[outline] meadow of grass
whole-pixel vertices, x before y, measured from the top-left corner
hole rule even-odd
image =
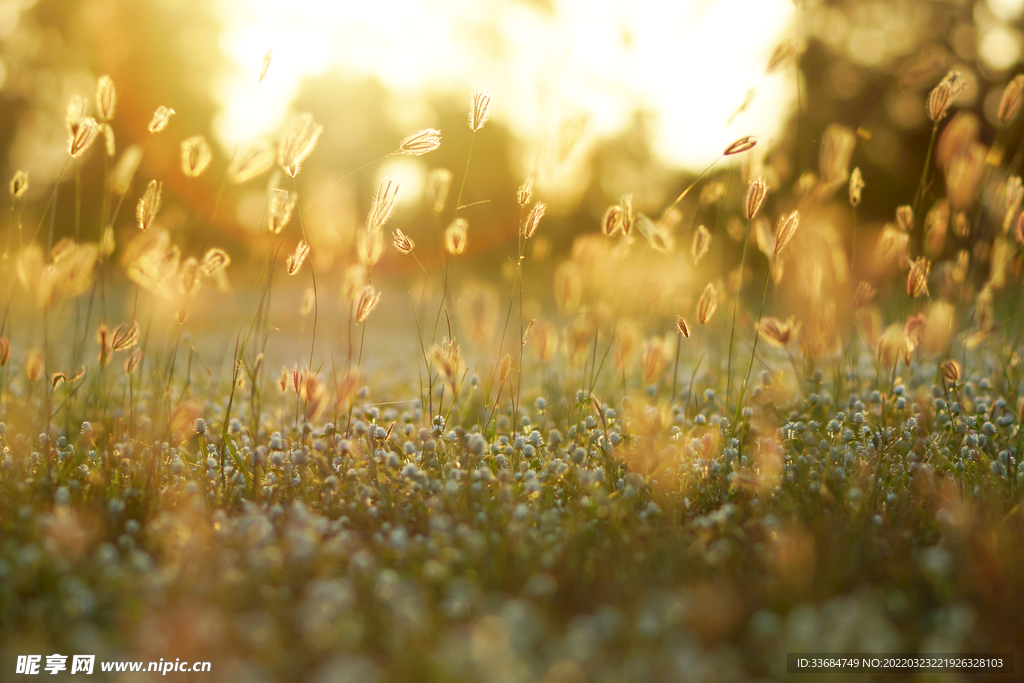
[[[430,171],[425,211],[430,223],[411,237],[389,225],[401,189],[382,181],[340,267],[319,265],[302,167],[324,130],[310,115],[297,116],[276,142],[240,146],[218,187],[267,182],[266,211],[247,251],[231,254],[206,233],[198,250],[189,226],[207,218],[183,196],[164,198],[161,178],[135,177],[147,140],[111,160],[100,197],[83,205],[80,161],[97,169],[116,109],[115,83],[100,78],[95,97],[68,105],[66,178],[32,202],[25,200],[30,178],[20,172],[11,181],[4,256],[0,367],[0,678],[10,679],[18,654],[87,653],[108,659],[212,661],[211,681],[506,681],[773,680],[785,676],[786,652],[1017,652],[1024,641],[1024,486],[1019,298],[1024,190],[1012,156],[980,141],[978,117],[950,110],[963,82],[952,72],[926,98],[933,132],[919,186],[880,228],[857,225],[861,194],[873,192],[851,161],[858,134],[838,124],[824,131],[815,168],[793,173],[786,158],[745,137],[728,146],[718,164],[661,206],[639,206],[627,195],[587,226],[566,254],[545,258],[545,189],[528,180],[507,190],[519,206],[515,243],[477,259],[505,278],[477,279],[461,261],[479,234],[465,180],[488,159],[472,155],[473,141],[488,134],[489,94],[472,96],[468,127],[443,134],[470,140],[465,167]],[[192,180],[206,172],[213,152],[204,139],[182,136],[181,174]],[[428,128],[403,139],[393,155],[426,156],[444,142]],[[1019,117],[1021,77],[1009,83],[998,112],[1001,131]],[[174,135],[173,111],[160,108],[147,135]],[[160,223],[171,202],[186,209],[176,232]],[[57,207],[74,204],[74,226],[56,224]],[[959,673],[894,676],[961,681]]]

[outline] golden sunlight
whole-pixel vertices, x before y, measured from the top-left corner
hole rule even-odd
[[[478,88],[493,92],[493,116],[517,137],[524,165],[531,164],[567,127],[574,130],[584,150],[624,129],[638,111],[647,115],[654,150],[668,166],[696,170],[717,158],[728,142],[750,133],[767,142],[777,136],[795,101],[796,77],[791,67],[766,75],[766,64],[794,21],[794,4],[786,0],[687,0],[679,2],[640,0],[628,6],[609,0],[490,1],[452,0],[388,0],[372,3],[341,3],[330,0],[297,0],[287,5],[271,0],[218,0],[222,48],[231,64],[213,86],[222,110],[214,126],[225,150],[234,146],[241,129],[245,137],[271,131],[281,126],[304,79],[335,71],[347,77],[378,79],[388,91],[390,116],[411,130],[432,124],[429,97],[465,97]],[[273,63],[261,88],[255,87],[266,49],[273,48]],[[344,93],[338,93],[338,106],[344,106]]]

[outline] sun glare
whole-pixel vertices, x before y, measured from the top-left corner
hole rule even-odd
[[[529,155],[568,120],[584,121],[587,138],[597,140],[622,130],[637,110],[651,115],[654,150],[671,166],[696,169],[713,160],[732,139],[751,133],[766,141],[776,136],[793,104],[796,80],[791,70],[766,76],[765,63],[793,20],[793,4],[787,0],[639,1],[626,6],[609,0],[553,0],[547,9],[526,2],[447,0],[389,0],[373,3],[341,3],[319,0],[297,0],[285,6],[270,0],[218,0],[223,29],[221,45],[232,65],[214,86],[222,108],[214,127],[226,149],[233,146],[241,129],[246,137],[274,130],[285,118],[303,80],[335,70],[350,77],[377,77],[400,106],[391,106],[398,123],[413,129],[431,124],[427,96],[446,95],[465,97],[475,89],[490,89],[494,97],[493,116],[511,128]],[[264,53],[272,46],[274,55],[270,73],[257,94],[255,85]]]

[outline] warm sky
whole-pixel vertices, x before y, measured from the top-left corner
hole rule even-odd
[[[216,0],[225,26],[221,45],[234,66],[215,87],[224,109],[215,126],[225,147],[232,147],[244,121],[246,137],[278,129],[303,78],[336,69],[353,76],[376,75],[394,96],[396,121],[414,131],[433,123],[421,95],[443,93],[466,99],[477,88],[492,92],[491,116],[511,127],[526,149],[548,138],[561,121],[587,119],[587,138],[592,141],[621,130],[637,107],[655,114],[655,150],[670,166],[701,169],[737,137],[753,133],[766,142],[776,135],[794,102],[795,76],[792,67],[766,77],[764,68],[775,46],[790,34],[795,12],[792,0],[539,0],[532,3],[507,0],[378,0],[372,3],[347,0]],[[273,48],[272,67],[258,94],[254,87],[266,49]],[[754,90],[746,112],[726,122]],[[250,107],[257,96],[261,106]]]

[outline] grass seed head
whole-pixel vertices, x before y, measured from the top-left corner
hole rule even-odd
[[[757,143],[755,136],[745,136],[730,144],[723,152],[723,156],[729,156],[741,153],[752,149]]]
[[[272,234],[280,234],[283,229],[289,224],[297,199],[296,195],[280,188],[276,188],[271,192],[268,204],[268,225],[269,229]]]
[[[405,138],[400,144],[398,151],[399,154],[414,156],[420,156],[435,150],[439,148],[441,143],[441,132],[436,129],[429,128],[418,131]]]
[[[854,291],[853,302],[853,306],[854,310],[859,310],[863,308],[871,302],[876,294],[876,290],[866,281],[860,281]]]
[[[412,252],[415,246],[415,242],[399,229],[396,229],[393,234],[393,244],[396,250],[403,254],[408,254]]]
[[[913,208],[909,205],[904,205],[896,208],[896,218],[899,228],[905,232],[909,232],[913,229],[914,223],[914,217]]]
[[[181,162],[184,175],[191,178],[198,177],[205,171],[212,159],[212,151],[204,136],[197,135],[181,141]]]
[[[155,111],[149,124],[148,129],[151,134],[162,132],[167,126],[171,117],[175,114],[174,110],[168,107],[161,105]]]
[[[931,267],[930,261],[924,257],[919,257],[911,262],[906,281],[906,290],[908,295],[912,298],[916,298],[923,295],[926,296],[929,294],[927,282]]]
[[[69,101],[65,110],[65,123],[70,137],[74,137],[81,122],[87,117],[88,111],[88,100],[84,97],[80,95],[73,95]]]
[[[10,357],[10,343],[8,338],[4,336],[0,336],[0,367],[6,366],[8,364]]]
[[[113,157],[116,153],[116,144],[114,132],[112,126],[108,123],[104,123],[101,127],[104,136],[105,146],[105,150],[108,157]]]
[[[443,213],[453,178],[452,174],[448,169],[442,168],[437,168],[430,171],[427,182],[429,202],[432,210],[435,214]]]
[[[544,215],[546,210],[546,205],[542,202],[536,202],[532,208],[523,224],[521,232],[523,238],[528,240],[533,236],[537,229],[539,222]]]
[[[709,321],[716,311],[718,303],[718,293],[714,283],[708,283],[701,295],[698,301],[697,308],[697,317],[698,321],[701,325],[705,325]]]
[[[970,208],[977,197],[977,191],[985,172],[988,149],[985,145],[976,142],[968,145],[967,149],[954,157],[947,168],[946,175],[947,197],[952,210],[959,211],[964,211]]]
[[[849,189],[849,197],[851,206],[857,207],[861,201],[862,190],[865,186],[860,168],[856,166],[850,174]]]
[[[484,125],[488,118],[491,101],[490,93],[486,91],[478,91],[471,97],[471,107],[469,115],[469,127],[474,132],[480,130]]]
[[[202,271],[206,276],[211,277],[229,266],[231,262],[229,254],[224,250],[220,248],[211,248],[205,253],[201,266]]]
[[[98,123],[91,117],[86,116],[76,122],[73,133],[69,137],[68,147],[69,153],[72,158],[77,158],[83,155],[93,143],[100,131]]]
[[[762,178],[757,178],[749,184],[744,203],[744,215],[747,220],[752,220],[757,216],[764,204],[768,193],[768,187],[766,181]]]
[[[29,350],[26,361],[25,371],[27,380],[34,383],[39,380],[43,373],[43,354],[41,349],[35,347]]]
[[[1009,82],[1004,91],[999,105],[997,118],[1000,124],[1004,125],[1016,118],[1024,101],[1024,75],[1018,75]]]
[[[143,357],[141,349],[137,349],[129,354],[124,363],[124,371],[126,376],[133,374],[140,364]]]
[[[677,316],[676,321],[676,326],[679,333],[685,338],[690,339],[690,329],[689,325],[685,319],[681,316]]]
[[[263,58],[259,79],[258,83],[262,84],[269,70],[272,60],[273,51],[270,47],[266,52]]]
[[[360,324],[366,320],[378,304],[380,299],[381,294],[371,285],[365,285],[362,289],[356,302],[355,313],[355,324]]]
[[[784,250],[795,234],[799,226],[800,215],[798,210],[794,210],[780,218],[775,238],[774,255],[778,255]]]
[[[145,230],[151,226],[160,208],[161,202],[162,184],[155,180],[151,180],[148,184],[145,193],[138,203],[136,212],[137,222],[140,230]]]
[[[296,177],[301,168],[301,164],[307,159],[314,149],[323,130],[322,126],[315,123],[312,114],[304,113],[297,118],[287,130],[278,148],[277,162],[291,178]]]
[[[110,121],[114,116],[116,105],[116,90],[113,81],[109,75],[103,75],[97,80],[96,95],[97,117],[102,121]]]
[[[463,253],[466,247],[468,234],[468,222],[462,218],[457,218],[449,225],[444,234],[446,251],[450,254],[455,255],[459,255]]]
[[[624,223],[624,213],[623,208],[619,205],[611,205],[605,212],[602,218],[601,225],[601,230],[604,235],[608,236],[612,236],[618,232],[623,231]]]
[[[849,166],[856,143],[856,134],[851,128],[838,124],[832,123],[824,131],[820,150],[819,167],[822,182],[829,188],[836,188],[847,180],[849,173]]]
[[[693,241],[691,247],[691,253],[695,265],[699,264],[700,260],[706,255],[710,248],[711,242],[711,234],[704,225],[700,225],[694,233]]]
[[[111,175],[111,185],[114,192],[122,197],[129,189],[133,178],[141,161],[143,149],[141,145],[130,145],[121,155]]]
[[[229,164],[228,171],[229,178],[233,184],[240,184],[259,176],[271,168],[275,162],[275,154],[272,144],[264,139],[257,139],[252,142]]]
[[[949,221],[949,209],[948,202],[943,199],[936,203],[929,211],[925,218],[925,233],[924,248],[926,253],[931,256],[936,257],[940,255],[944,248]]]
[[[942,375],[945,380],[953,384],[958,383],[962,375],[962,371],[960,363],[954,359],[948,359],[940,363],[939,369]]]
[[[294,275],[300,270],[310,251],[310,247],[304,240],[300,240],[292,254],[287,257],[286,264],[286,270],[288,275]]]
[[[800,328],[800,323],[794,321],[794,317],[790,316],[785,322],[774,317],[767,317],[763,319],[756,325],[758,333],[769,343],[780,348],[784,347],[795,338]]]
[[[122,351],[133,347],[138,341],[140,332],[138,322],[133,320],[132,323],[121,323],[114,329],[110,339],[110,347],[112,351]]]
[[[29,180],[27,172],[23,170],[18,170],[11,179],[10,184],[10,193],[13,199],[17,200],[23,197],[27,191],[29,186]]]
[[[534,180],[532,174],[524,181],[517,191],[517,200],[520,207],[524,207],[532,201]]]
[[[947,115],[949,106],[956,97],[966,89],[966,85],[959,71],[951,70],[931,92],[928,99],[927,110],[929,117],[933,122],[939,122]]]
[[[379,230],[360,229],[357,234],[357,254],[361,264],[368,269],[377,263],[383,251],[383,232]]]
[[[381,182],[373,198],[370,211],[367,218],[366,226],[369,231],[379,231],[387,222],[395,210],[400,190],[400,185],[390,177],[385,177]]]

